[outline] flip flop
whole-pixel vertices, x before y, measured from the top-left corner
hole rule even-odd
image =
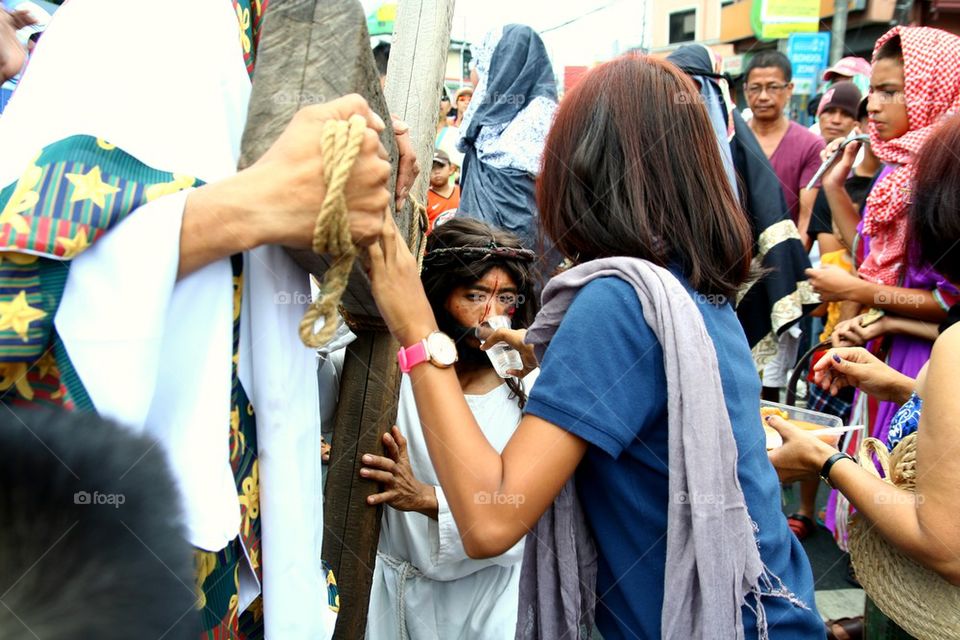
[[[808,538],[816,532],[816,524],[813,520],[806,516],[795,512],[787,517],[788,525],[791,530],[798,539],[802,541]]]
[[[864,631],[864,619],[862,615],[854,618],[847,617],[826,621],[825,623],[828,640],[862,640]]]

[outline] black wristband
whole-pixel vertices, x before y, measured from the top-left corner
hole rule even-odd
[[[821,478],[832,488],[836,488],[829,479],[830,472],[835,463],[843,459],[848,459],[856,463],[856,459],[844,452],[837,452],[828,458],[821,468],[820,473]]]

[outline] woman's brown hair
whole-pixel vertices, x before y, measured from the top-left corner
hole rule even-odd
[[[915,161],[916,175],[912,191],[912,201],[909,215],[911,244],[914,257],[920,265],[934,268],[953,283],[960,283],[960,203],[960,164],[955,151],[960,147],[960,113],[946,120],[936,134],[931,136],[924,144]]]
[[[750,273],[752,238],[749,223],[733,193],[724,170],[715,134],[694,82],[669,62],[630,54],[595,68],[563,100],[547,141],[537,192],[542,227],[563,254],[576,262],[612,256],[633,256],[665,267],[677,266],[698,292],[732,297]]]

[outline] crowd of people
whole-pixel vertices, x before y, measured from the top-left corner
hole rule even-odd
[[[470,84],[440,96],[428,183],[426,252],[416,256],[389,211],[412,187],[416,167],[409,127],[393,120],[401,173],[392,194],[382,119],[356,94],[301,108],[261,159],[237,171],[265,0],[174,0],[159,14],[144,0],[72,0],[61,8],[28,53],[13,33],[33,23],[28,14],[0,11],[0,74],[23,76],[0,118],[0,402],[0,636],[7,638],[329,638],[341,603],[334,570],[322,560],[324,467],[345,347],[355,338],[344,322],[318,354],[297,337],[310,278],[286,250],[311,248],[326,195],[323,125],[360,115],[362,132],[343,192],[345,223],[361,255],[382,321],[400,346],[398,416],[377,450],[363,452],[356,481],[377,483],[366,505],[383,510],[365,637],[421,639],[959,637],[960,609],[904,606],[921,598],[960,604],[959,398],[952,390],[960,369],[960,109],[960,36],[928,27],[896,26],[878,39],[871,58],[845,57],[825,71],[812,128],[788,118],[793,88],[790,59],[772,49],[755,53],[735,86],[706,45],[686,45],[662,57],[632,53],[598,65],[561,97],[544,42],[529,26],[508,23],[474,45]],[[867,618],[823,622],[803,539],[829,529],[867,593]],[[779,412],[799,394],[800,406],[864,428],[828,441]],[[781,493],[794,481],[801,484],[798,512],[785,516]],[[203,44],[203,53],[166,46],[170,32]],[[380,43],[371,55],[384,80],[390,46]],[[821,480],[830,486],[825,509],[817,513]],[[89,74],[102,59],[116,66],[109,74]],[[894,481],[876,475],[889,456]],[[150,15],[149,30],[130,21]]]

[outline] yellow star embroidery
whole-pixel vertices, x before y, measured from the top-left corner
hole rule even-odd
[[[32,190],[38,185],[43,174],[43,170],[35,164],[39,157],[39,153],[18,181],[8,201],[0,213],[0,225],[9,224],[18,233],[28,234],[31,229],[21,214],[33,208],[39,201],[39,192]]]
[[[145,189],[145,194],[147,202],[151,202],[161,197],[179,192],[194,185],[197,180],[193,177],[181,174],[174,174],[173,179],[169,182],[153,184]]]
[[[236,9],[240,30],[240,37],[242,46],[245,53],[249,53],[251,50],[251,41],[245,30],[250,28],[251,18],[249,9],[244,9],[238,5]]]
[[[26,342],[28,338],[28,330],[32,322],[46,317],[47,313],[40,309],[31,307],[26,300],[26,291],[22,290],[11,302],[0,302],[0,331],[12,329]]]
[[[88,173],[84,174],[75,173],[65,174],[65,177],[73,184],[74,188],[71,198],[71,202],[89,199],[102,209],[105,205],[105,196],[118,192],[119,188],[102,181],[100,166],[95,166]]]
[[[57,237],[56,243],[64,247],[64,252],[62,257],[66,259],[72,259],[81,253],[91,245],[85,229],[80,229],[75,236],[71,239],[63,237]]]
[[[48,374],[52,374],[55,377],[59,378],[59,372],[56,359],[52,351],[47,351],[37,362],[36,364],[39,374],[41,380],[47,377]]]
[[[240,416],[238,407],[234,407],[231,412],[231,425],[230,429],[231,433],[232,448],[230,458],[232,460],[245,451],[245,437],[244,433],[240,431]]]
[[[34,392],[27,379],[28,368],[27,363],[21,362],[8,362],[4,363],[0,363],[0,391],[6,391],[15,386],[20,395],[27,400],[33,400],[34,396]]]
[[[245,536],[249,535],[251,521],[259,517],[259,494],[260,490],[259,483],[258,461],[254,460],[251,471],[251,475],[244,479],[241,486],[243,494],[239,496],[239,503],[246,508],[243,515],[243,528]]]
[[[22,265],[32,264],[37,261],[38,257],[36,255],[20,253],[16,251],[2,251],[0,254],[0,264],[5,260],[15,264]]]
[[[209,552],[197,550],[194,553],[195,576],[196,582],[195,588],[197,597],[196,607],[199,611],[205,608],[207,603],[206,596],[203,590],[203,585],[209,575],[213,572],[216,567],[216,554]]]

